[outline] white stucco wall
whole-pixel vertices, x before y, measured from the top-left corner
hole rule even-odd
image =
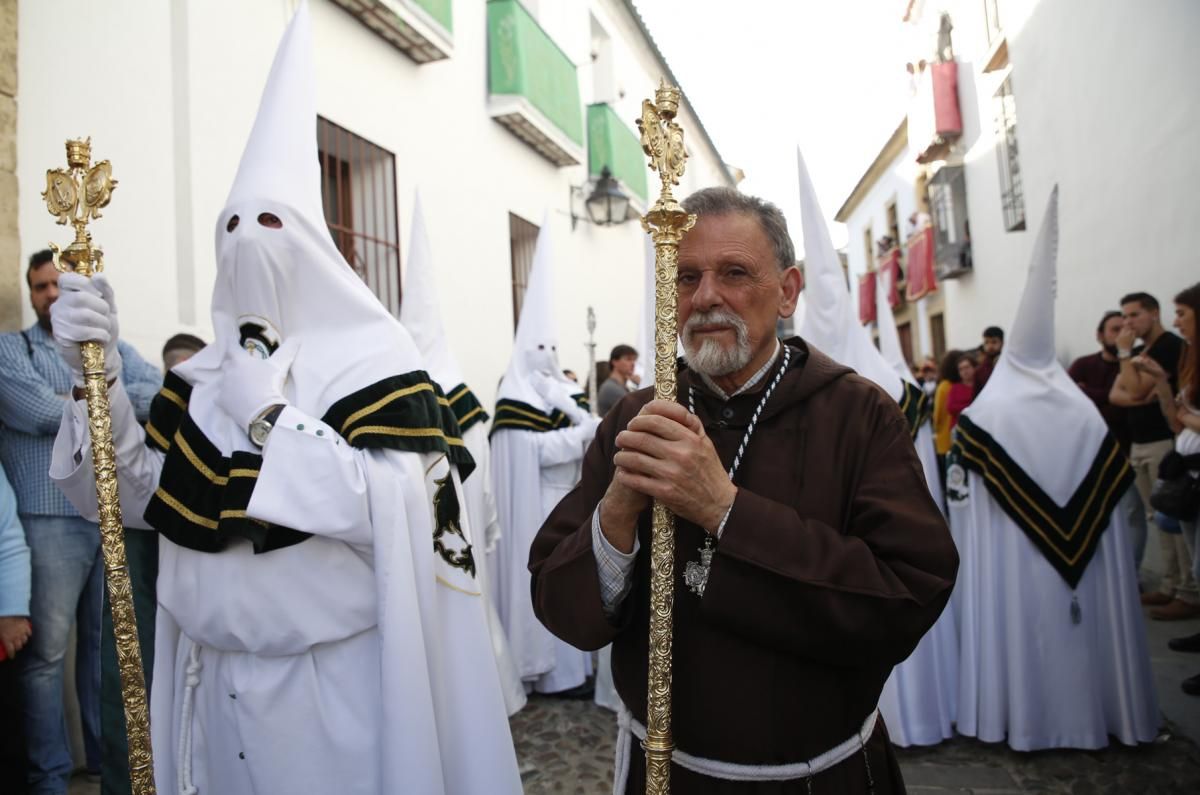
[[[77,0],[28,0],[21,4],[19,175],[27,193],[21,199],[20,230],[30,254],[44,240],[69,241],[38,199],[46,168],[64,163],[63,142],[68,136],[92,135],[97,156],[111,159],[120,184],[106,217],[93,227],[96,240],[103,244],[121,309],[122,335],[154,362],[165,338],[185,329],[211,339],[208,306],[214,273],[213,228],[233,178],[278,40],[296,3],[286,0],[207,0],[202,4],[154,4],[125,0],[96,5]],[[586,373],[586,307],[596,308],[598,359],[618,342],[636,342],[642,307],[643,233],[636,221],[608,229],[581,223],[572,233],[568,211],[569,187],[586,181],[586,165],[558,169],[488,116],[486,3],[455,2],[452,58],[419,66],[328,0],[312,0],[319,114],[395,154],[402,262],[406,267],[414,192],[421,192],[450,340],[472,387],[487,406],[509,359],[513,329],[508,212],[540,225],[546,217],[556,250],[557,312],[562,366]],[[568,0],[534,4],[547,31],[579,67],[582,103],[592,101],[589,10],[614,41],[615,83],[626,91],[614,106],[630,126],[660,76],[654,56],[617,0]],[[60,45],[60,21],[69,16],[106,44],[103,57],[86,68],[87,90],[71,93],[57,60],[45,56]],[[680,194],[725,180],[716,152],[693,133],[696,120],[682,113],[692,157]],[[658,180],[649,174],[652,197]]]
[[[1001,4],[1015,99],[1027,221],[1026,232],[1004,232],[991,99],[1002,78],[999,74],[979,75],[977,64],[970,64],[978,80],[959,82],[968,147],[966,175],[976,273],[946,284],[948,340],[975,342],[984,324],[1012,325],[1030,255],[1052,185],[1060,186],[1060,229],[1056,331],[1059,356],[1065,361],[1095,349],[1094,330],[1100,316],[1128,292],[1144,290],[1158,296],[1169,319],[1171,296],[1200,278],[1195,246],[1188,231],[1200,214],[1200,158],[1193,143],[1200,118],[1193,75],[1200,74],[1200,55],[1192,45],[1200,30],[1200,5],[1184,0],[1134,4],[1087,2],[1083,0],[1013,0]]]
[[[1008,46],[1027,219],[1026,231],[1007,232],[1003,223],[992,97],[1007,72],[981,73],[988,51],[982,27],[982,4],[973,0],[926,2],[921,25],[930,33],[942,8],[952,13],[964,133],[959,145],[963,152],[975,271],[938,285],[945,298],[946,341],[949,347],[975,346],[985,325],[1011,326],[1024,283],[1029,258],[1051,188],[1060,185],[1060,227],[1056,337],[1060,358],[1065,362],[1095,349],[1094,330],[1099,317],[1128,292],[1145,290],[1159,297],[1167,325],[1172,315],[1171,296],[1200,278],[1191,228],[1200,214],[1200,159],[1193,140],[1200,125],[1200,104],[1195,102],[1195,74],[1200,74],[1200,54],[1191,44],[1200,32],[1200,5],[1184,0],[1137,4],[1091,3],[1081,0],[1003,0],[999,8]],[[914,174],[910,146],[848,219],[851,273],[863,271],[861,229],[870,221],[877,239],[885,224],[884,205],[893,192],[899,194],[902,224]]]

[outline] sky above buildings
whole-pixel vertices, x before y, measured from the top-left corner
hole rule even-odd
[[[646,24],[725,160],[747,173],[741,190],[769,199],[783,208],[798,248],[801,244],[795,149],[801,147],[828,223],[906,112],[908,97],[906,31],[901,22],[905,4],[900,0],[642,0],[634,0]],[[835,246],[845,245],[846,232],[840,223],[832,225]]]

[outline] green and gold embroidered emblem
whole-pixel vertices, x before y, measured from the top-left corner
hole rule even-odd
[[[449,471],[444,477],[434,479],[436,490],[433,497],[435,517],[435,528],[433,536],[434,550],[448,565],[462,570],[472,577],[476,576],[476,570],[472,547],[461,527],[461,509],[451,475]]]

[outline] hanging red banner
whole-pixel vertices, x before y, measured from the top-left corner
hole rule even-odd
[[[907,252],[908,274],[906,296],[909,301],[914,301],[937,290],[934,267],[935,266],[933,227],[928,225],[911,235],[906,244]]]
[[[962,122],[958,97],[957,62],[952,61],[944,63],[936,63],[931,66],[933,87],[933,98],[935,121],[935,132],[941,138],[948,141],[957,139],[962,134]]]
[[[860,323],[865,325],[875,321],[876,317],[876,271],[869,271],[859,277],[858,290]]]

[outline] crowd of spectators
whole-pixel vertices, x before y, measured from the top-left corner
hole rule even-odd
[[[1133,467],[1136,487],[1128,492],[1119,505],[1133,528],[1131,553],[1140,572],[1150,534],[1157,540],[1161,553],[1159,577],[1140,596],[1152,620],[1176,621],[1200,617],[1200,546],[1197,542],[1197,480],[1200,476],[1200,350],[1196,337],[1196,315],[1200,310],[1200,286],[1196,284],[1175,295],[1173,324],[1179,335],[1164,327],[1159,301],[1145,291],[1122,296],[1118,309],[1104,310],[1094,331],[1099,350],[1073,360],[1067,372],[1096,406]],[[944,483],[946,458],[953,443],[953,430],[963,410],[981,394],[1003,350],[1004,336],[1000,327],[988,326],[977,349],[947,351],[939,364],[928,358],[913,373],[932,400],[934,438]],[[1184,505],[1172,504],[1171,513],[1154,509],[1155,493],[1170,479],[1190,478],[1192,499]],[[1171,650],[1200,653],[1200,633],[1170,640]],[[1184,692],[1200,696],[1199,674],[1183,681]]]

